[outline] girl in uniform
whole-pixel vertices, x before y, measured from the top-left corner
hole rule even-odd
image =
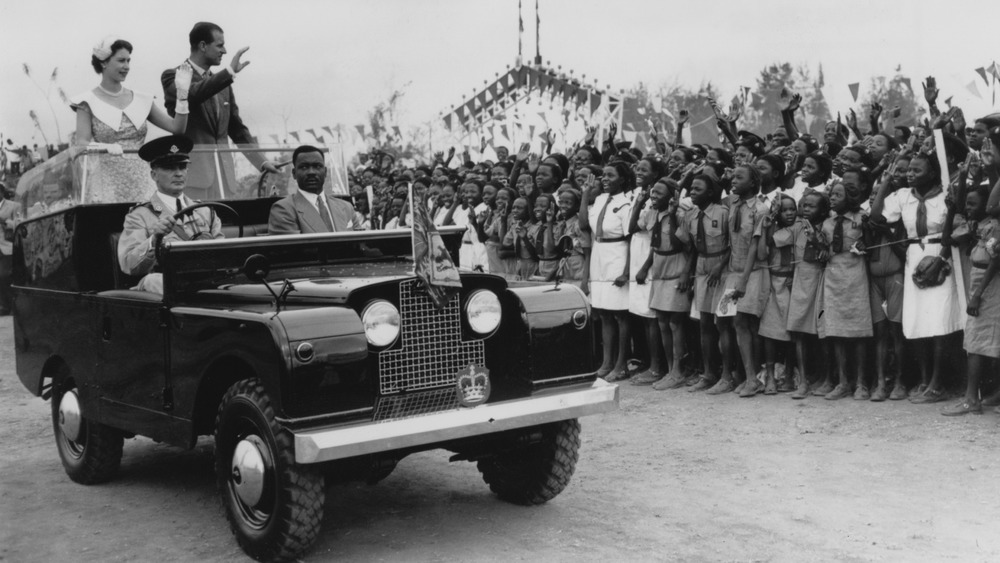
[[[786,379],[792,378],[791,359],[791,337],[787,329],[787,316],[791,293],[794,269],[793,258],[794,250],[792,228],[796,221],[798,211],[796,202],[790,195],[779,195],[778,213],[773,221],[770,216],[765,217],[763,224],[764,236],[759,240],[768,257],[768,265],[770,282],[768,298],[761,318],[759,334],[764,340],[765,356],[765,372],[764,393],[770,395],[776,394],[775,366],[779,346],[786,348],[787,368],[785,375]]]
[[[800,217],[791,229],[794,252],[793,256],[794,272],[787,314],[786,327],[794,344],[800,375],[792,399],[803,399],[809,395],[806,348],[808,339],[812,344],[816,344],[819,292],[823,285],[825,253],[820,229],[824,221],[829,215],[829,200],[824,194],[814,191],[804,196],[800,202]],[[818,345],[814,347],[822,355],[818,365],[822,366],[824,382],[814,393],[824,395],[833,389],[826,366],[823,347]]]

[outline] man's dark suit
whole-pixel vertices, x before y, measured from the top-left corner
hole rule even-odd
[[[194,69],[188,98],[190,111],[187,128],[184,134],[197,145],[216,145],[228,149],[230,139],[238,145],[251,145],[257,143],[241,119],[232,88],[233,76],[228,70],[216,73],[200,73]],[[223,181],[226,188],[225,195],[220,190],[218,184],[218,174],[213,153],[192,153],[185,193],[194,199],[215,199],[232,195],[238,189],[232,153],[219,153]],[[171,116],[175,115],[177,96],[174,82],[176,69],[164,70],[161,77],[165,98],[165,107]],[[265,159],[260,153],[245,153],[250,162],[259,170]]]
[[[316,207],[312,204],[298,191],[276,202],[272,205],[269,218],[268,231],[270,235],[329,232]],[[324,193],[325,200],[331,213],[336,231],[342,231],[351,230],[354,210],[350,203]]]

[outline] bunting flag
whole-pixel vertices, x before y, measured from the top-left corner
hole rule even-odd
[[[397,139],[401,140],[402,136],[400,128],[397,126],[392,126],[392,129],[393,133]]]
[[[410,199],[413,204],[412,223],[412,237],[414,264],[414,275],[419,279],[432,302],[438,310],[443,309],[462,287],[460,275],[442,238],[434,225],[429,213],[426,202],[423,198],[414,199],[411,192]]]
[[[510,140],[508,133],[508,129],[506,124],[502,124],[500,128],[501,136],[507,140],[507,141],[511,141]]]
[[[445,115],[443,119],[445,126],[445,128],[449,131],[451,131],[452,114],[448,113],[450,114]]]
[[[314,138],[318,140],[319,138],[316,134],[315,130],[313,129],[306,129],[306,133],[307,132]]]
[[[976,72],[980,75],[988,87],[989,85],[989,81],[987,76],[986,69],[983,67],[979,67],[981,68],[976,68],[975,71]]]
[[[596,113],[600,106],[602,101],[602,97],[595,93],[591,93],[589,97],[590,97],[590,112],[591,116]]]
[[[539,111],[538,114],[546,125],[547,127],[548,125],[548,123],[546,113],[543,111]]]
[[[992,75],[993,75],[995,79],[1000,79],[1000,69],[994,61],[986,70]]]
[[[320,128],[332,137],[331,138],[335,137],[335,136],[332,129],[328,126],[324,126]]]
[[[464,126],[466,122],[465,110],[464,106],[460,106],[459,108],[455,110],[455,114],[458,118],[460,123]]]
[[[901,77],[901,82],[906,86],[912,96],[913,92],[913,87],[912,89],[911,79],[907,77]]]
[[[272,134],[268,135],[271,137],[275,145],[276,144],[280,144],[280,143],[278,135]]]
[[[859,89],[860,83],[852,83],[848,85],[848,87],[851,93],[854,102],[857,102],[859,93]]]
[[[364,124],[360,124],[355,126],[355,128],[361,137],[364,138],[366,137],[365,130],[365,126]]]
[[[547,89],[551,82],[551,77],[545,72],[539,72],[537,78],[537,83],[539,87],[539,90],[543,92]]]
[[[952,107],[952,102],[953,96],[950,96],[944,100],[944,102],[949,109]]]
[[[529,138],[533,138],[534,136],[535,129],[535,125],[529,125]]]
[[[316,136],[316,138],[319,144],[322,145],[326,145],[325,140],[323,136]]]
[[[300,141],[299,134],[296,132],[290,132],[289,135],[290,136],[294,139],[296,143],[300,143]]]
[[[982,100],[982,96],[979,91],[975,81],[971,81],[966,87],[970,92],[978,98]]]

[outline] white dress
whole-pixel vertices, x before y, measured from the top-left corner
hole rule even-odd
[[[597,220],[609,197],[607,193],[601,193],[590,207],[588,217],[592,230],[593,238],[590,273],[590,285],[592,306],[600,309],[625,311],[629,309],[629,290],[628,283],[619,288],[614,285],[614,280],[621,275],[628,263],[629,243],[624,238],[627,232],[631,211],[631,197],[623,193],[613,195],[605,213],[601,231],[603,239],[623,239],[613,242],[602,242],[597,239],[598,229]]]
[[[489,266],[485,243],[480,241],[474,227],[469,227],[469,216],[467,206],[463,204],[456,209],[453,215],[454,225],[467,227],[459,255],[459,267],[468,270],[475,270],[477,266],[481,268],[483,272],[489,272]],[[481,203],[474,208],[474,212],[477,217],[489,210],[485,203]]]
[[[149,166],[134,153],[121,155],[93,154],[77,159],[77,165],[82,167],[86,162],[86,170],[77,171],[80,179],[86,173],[86,184],[83,188],[82,203],[145,202],[156,189],[151,177]],[[138,149],[145,141],[147,130],[147,121],[152,109],[153,99],[151,95],[133,91],[133,98],[130,104],[123,110],[106,103],[90,90],[72,98],[71,107],[75,110],[81,107],[89,109],[91,116],[91,136],[95,142],[120,144],[123,149]]]
[[[909,339],[924,338],[945,335],[964,329],[966,318],[966,307],[961,270],[957,249],[952,248],[952,272],[941,285],[922,289],[917,287],[912,278],[913,271],[924,256],[940,255],[941,247],[939,243],[926,242],[926,239],[939,239],[944,226],[947,211],[944,191],[936,196],[925,201],[927,220],[927,235],[922,249],[921,244],[910,244],[907,248],[905,265],[902,322],[904,336]],[[912,188],[902,188],[886,197],[883,214],[887,222],[891,223],[902,219],[909,238],[917,237],[916,223],[919,200],[914,196]]]

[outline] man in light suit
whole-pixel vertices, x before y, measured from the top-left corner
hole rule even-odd
[[[12,302],[11,296],[12,244],[18,214],[21,209],[20,204],[7,198],[7,187],[0,182],[0,316],[9,315]]]
[[[229,65],[217,73],[211,72],[211,67],[220,65],[226,51],[223,31],[218,25],[207,22],[198,22],[189,33],[190,55],[188,62],[194,70],[188,98],[190,113],[185,135],[197,145],[215,145],[228,149],[230,139],[238,145],[251,145],[257,142],[241,119],[232,88],[236,74],[249,64],[240,60],[249,47],[241,48],[232,59]],[[188,193],[193,197],[210,199],[233,196],[238,186],[231,153],[219,153],[220,171],[215,164],[215,155],[208,153],[195,153],[192,158],[188,179]],[[166,108],[170,116],[174,115],[177,98],[175,79],[176,69],[167,69],[161,76]],[[243,153],[257,169],[277,173],[277,167],[258,153]],[[225,187],[224,192],[218,181],[220,173]]]
[[[156,248],[160,240],[189,240],[205,238],[222,238],[221,222],[214,212],[207,208],[200,208],[180,219],[174,219],[174,215],[180,210],[196,203],[184,194],[192,140],[183,136],[174,135],[155,139],[143,145],[139,150],[139,156],[150,163],[151,175],[158,189],[147,202],[133,207],[126,216],[117,249],[119,262],[122,271],[132,276],[144,276],[134,289],[163,294],[162,274],[156,272]]]
[[[327,173],[323,153],[316,147],[304,145],[295,149],[292,159],[293,175],[300,190],[274,203],[270,211],[268,230],[269,235],[308,233],[317,233],[347,231],[353,229],[354,208],[351,204],[324,192],[323,188]]]

